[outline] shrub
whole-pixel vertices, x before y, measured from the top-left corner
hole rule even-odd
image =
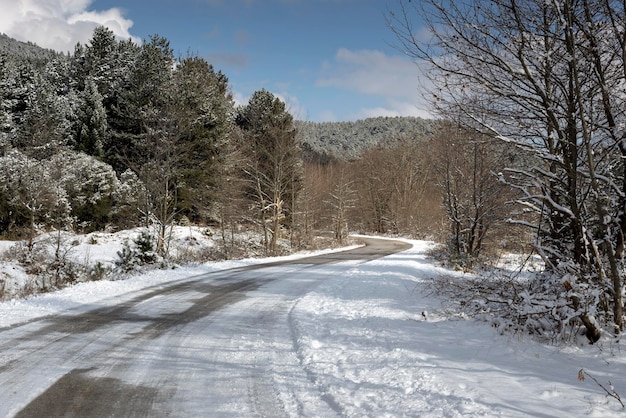
[[[135,270],[140,267],[151,264],[155,264],[163,260],[155,251],[156,247],[154,238],[147,230],[143,230],[132,242],[132,245],[127,239],[123,244],[122,250],[117,252],[118,258],[116,261],[116,265],[122,272],[129,272]]]

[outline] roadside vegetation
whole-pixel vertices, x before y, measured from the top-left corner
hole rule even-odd
[[[626,234],[626,123],[624,86],[626,79],[626,43],[624,37],[626,14],[623,3],[607,1],[534,0],[426,1],[397,0],[397,12],[389,12],[388,23],[397,36],[400,48],[415,59],[432,88],[427,91],[434,109],[444,118],[472,133],[471,155],[479,156],[491,138],[520,157],[497,164],[485,161],[507,192],[496,192],[496,196],[506,196],[515,209],[506,214],[510,225],[526,226],[528,247],[542,259],[544,272],[522,287],[504,288],[498,297],[484,297],[498,303],[518,319],[528,331],[543,334],[576,332],[581,325],[591,344],[603,337],[618,337],[624,329],[624,238]],[[473,222],[482,216],[477,211],[469,223],[462,224],[463,216],[457,216],[456,200],[445,198],[448,215],[456,229],[467,231],[461,244],[453,243],[453,251],[472,257],[477,253],[474,244],[481,242]],[[472,181],[472,201],[485,203],[486,215],[499,201],[492,193],[495,186],[479,177]],[[417,37],[416,22],[427,27],[429,35]],[[474,157],[474,174],[483,169]]]
[[[452,314],[487,319],[504,332],[519,332],[552,342],[569,342],[584,334],[590,343],[620,335],[623,329],[624,249],[626,191],[623,98],[625,47],[621,34],[624,12],[609,2],[416,2],[398,0],[399,11],[387,17],[402,49],[414,57],[429,80],[436,119],[375,118],[352,122],[320,123],[294,120],[285,103],[264,88],[256,91],[245,105],[235,105],[227,76],[199,56],[175,57],[166,38],[155,35],[141,45],[117,39],[106,27],[96,29],[91,40],[66,56],[0,36],[0,237],[16,244],[4,252],[3,263],[16,263],[34,278],[29,294],[60,288],[72,283],[127,273],[137,268],[171,268],[181,264],[253,256],[273,256],[308,249],[349,244],[350,233],[379,234],[435,241],[441,245],[437,256],[445,264],[476,278],[462,283],[443,277],[433,280],[433,292],[448,295]],[[70,258],[72,236],[132,231],[113,265],[78,265]],[[212,248],[194,249],[193,241],[174,242],[180,228],[194,228],[212,236]],[[416,14],[426,17],[431,33],[429,40],[414,37]],[[502,269],[501,262],[514,253],[516,269]],[[10,278],[6,268],[0,278],[0,293]]]

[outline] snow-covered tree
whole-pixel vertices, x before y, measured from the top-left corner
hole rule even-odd
[[[75,136],[73,140],[76,149],[88,154],[101,157],[104,153],[104,145],[107,139],[108,129],[106,110],[103,104],[103,99],[92,76],[88,76],[85,81],[85,88],[79,95]]]
[[[73,113],[71,103],[72,97],[60,94],[50,75],[44,72],[35,74],[32,81],[27,87],[27,97],[21,122],[13,141],[15,147],[22,150],[32,157],[44,159],[67,145],[71,140],[71,121]],[[54,71],[54,67],[50,66],[49,70]]]
[[[106,160],[113,165],[117,172],[122,172],[131,167],[136,171],[136,167],[150,160],[151,146],[149,137],[153,137],[153,129],[164,129],[165,125],[170,124],[169,117],[165,108],[170,99],[171,93],[171,79],[174,66],[174,57],[168,41],[164,38],[153,35],[149,41],[144,42],[136,56],[133,65],[123,80],[123,88],[116,94],[115,104],[108,113],[109,136],[106,146]],[[105,104],[108,98],[104,94]]]
[[[118,41],[111,30],[103,26],[95,28],[90,40],[86,45],[78,44],[75,49],[73,59],[72,76],[78,90],[83,92],[87,87],[87,80],[91,79],[96,84],[98,91],[102,97],[105,108],[109,111],[115,106],[119,95],[123,90],[130,75],[140,48],[131,41]]]
[[[9,219],[5,221],[9,229],[13,226],[26,227],[28,232],[28,248],[32,249],[34,239],[37,233],[48,225],[52,224],[56,227],[66,227],[71,221],[70,213],[71,207],[64,190],[53,177],[46,161],[39,160],[28,156],[18,150],[13,150],[0,157],[0,191],[6,197],[9,208],[8,213]]]
[[[8,149],[12,137],[15,131],[15,127],[13,118],[13,114],[15,103],[13,96],[15,90],[16,68],[12,60],[6,54],[0,54],[0,80],[0,154],[3,154]]]
[[[119,184],[115,191],[114,196],[115,205],[113,215],[114,224],[121,228],[126,228],[135,227],[141,224],[143,214],[149,212],[147,191],[145,186],[134,171],[128,169],[119,175]]]
[[[607,1],[538,0],[422,1],[398,0],[399,11],[390,14],[389,22],[404,50],[416,58],[434,86],[429,92],[436,107],[448,117],[497,137],[533,156],[528,167],[504,170],[502,178],[524,195],[518,201],[526,210],[534,213],[538,221],[532,224],[536,237],[534,246],[556,278],[548,287],[557,294],[568,288],[566,302],[586,327],[591,341],[600,338],[599,322],[612,323],[616,332],[623,330],[623,286],[621,261],[625,228],[624,213],[626,182],[624,91],[626,48],[623,35],[626,16],[623,3]],[[427,21],[430,37],[418,37],[414,22]],[[594,299],[593,303],[580,304],[582,288]]]
[[[114,208],[114,200],[119,184],[117,177],[111,166],[91,156],[73,151],[65,151],[53,155],[47,163],[50,173],[56,184],[64,190],[71,207],[71,213],[79,225],[88,229],[102,229],[110,222]]]
[[[210,217],[215,196],[224,175],[226,149],[231,138],[232,124],[233,102],[226,77],[201,58],[191,56],[180,60],[173,74],[171,98],[167,108],[172,117],[176,121],[177,133],[176,147],[180,149],[181,157],[179,171],[181,182],[179,208],[192,221],[201,221]]]

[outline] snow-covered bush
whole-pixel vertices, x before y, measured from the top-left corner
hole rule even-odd
[[[96,158],[82,153],[66,150],[53,155],[47,164],[51,174],[57,180],[57,184],[65,190],[71,206],[72,215],[83,225],[90,225],[92,229],[99,229],[104,227],[110,220],[112,213],[115,194],[119,186],[119,182],[115,173],[111,166],[100,161]]]
[[[165,261],[156,253],[156,248],[155,237],[149,231],[144,229],[132,241],[132,243],[127,240],[124,241],[122,249],[117,253],[118,257],[115,263],[118,269],[126,273],[137,269],[142,266],[148,265],[152,265]]]
[[[224,258],[222,252],[217,246],[213,245],[211,238],[211,234],[209,229],[204,229],[201,234],[193,233],[191,227],[189,235],[179,238],[172,239],[170,244],[169,259],[173,264],[180,265],[198,264]],[[207,239],[209,240],[207,244]]]
[[[29,293],[45,292],[62,288],[70,284],[85,280],[89,269],[85,263],[81,263],[72,258],[74,243],[58,230],[56,233],[43,235],[37,238],[36,242],[19,241],[7,250],[3,255],[4,260],[17,261],[27,274],[34,279]]]
[[[113,214],[113,223],[121,228],[135,227],[141,222],[142,213],[146,211],[147,200],[147,192],[144,185],[135,173],[132,170],[128,169],[119,175],[119,183],[114,195],[114,199],[116,203]]]
[[[104,265],[102,262],[98,261],[94,265],[89,267],[86,272],[87,273],[86,278],[87,281],[98,281],[103,279],[107,277],[111,272],[111,268]]]
[[[26,273],[36,275],[45,270],[45,260],[48,258],[48,254],[43,245],[29,245],[29,243],[25,241],[19,241],[8,249],[3,256],[7,260],[15,260],[25,269]]]
[[[77,222],[92,229],[104,227],[111,219],[113,212],[113,206],[119,186],[119,181],[111,166],[85,154],[63,149],[46,160],[36,160],[17,150],[13,150],[0,157],[0,192],[6,196],[7,204],[4,215],[7,219],[3,222],[8,225],[27,226],[31,231],[31,235],[35,235],[37,225],[44,225],[44,229],[69,229]]]
[[[54,224],[55,227],[62,227],[71,222],[70,212],[71,206],[67,198],[67,194],[62,187],[51,174],[49,166],[46,161],[41,161],[31,158],[17,150],[12,150],[0,158],[0,191],[6,198],[6,210],[1,214],[7,226],[26,227],[29,231],[30,245],[40,225]]]
[[[542,341],[556,344],[577,341],[583,334],[589,342],[594,343],[600,338],[601,334],[590,334],[589,330],[594,328],[603,329],[602,324],[610,323],[610,313],[608,309],[609,295],[597,291],[597,287],[589,283],[589,279],[576,279],[576,275],[569,273],[559,273],[536,272],[525,276],[520,275],[520,271],[514,272],[497,268],[478,270],[476,274],[466,274],[455,276],[442,276],[432,280],[431,289],[435,294],[444,296],[443,309],[448,316],[471,317],[489,322],[503,333],[525,334]],[[591,327],[584,321],[589,321],[595,327]],[[606,328],[607,336],[612,330]],[[604,311],[598,307],[606,306]]]

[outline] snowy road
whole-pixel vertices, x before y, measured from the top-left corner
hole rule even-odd
[[[36,417],[51,416],[101,417],[106,416],[332,416],[342,412],[334,400],[321,392],[296,349],[296,331],[290,314],[296,302],[331,277],[340,277],[360,263],[410,248],[409,244],[396,241],[368,240],[368,246],[347,251],[292,261],[237,268],[169,282],[135,292],[132,298],[110,299],[96,303],[92,310],[53,316],[0,330],[0,416]]]

